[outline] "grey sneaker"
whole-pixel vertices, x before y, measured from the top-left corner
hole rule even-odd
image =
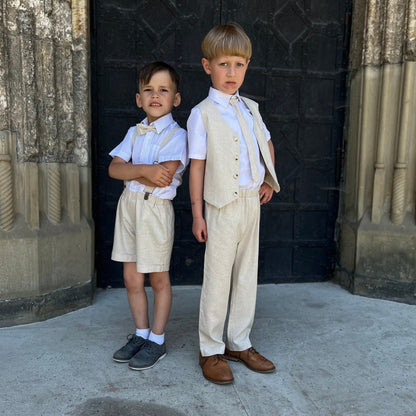
[[[151,368],[160,360],[166,356],[166,347],[165,343],[158,345],[157,343],[147,340],[146,340],[144,345],[140,351],[129,361],[129,368],[133,370],[143,370]]]
[[[129,362],[132,357],[143,347],[146,341],[145,339],[134,334],[130,334],[127,338],[128,340],[127,344],[113,354],[113,361],[121,363]]]

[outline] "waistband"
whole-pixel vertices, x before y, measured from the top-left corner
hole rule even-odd
[[[122,195],[125,199],[134,200],[143,200],[147,202],[159,205],[168,204],[172,203],[170,199],[163,199],[158,197],[151,194],[144,193],[140,192],[135,192],[131,191],[126,188],[125,188]]]
[[[259,192],[259,188],[256,188],[252,189],[240,189],[238,192],[238,196],[241,198],[248,198],[257,196],[258,198]]]

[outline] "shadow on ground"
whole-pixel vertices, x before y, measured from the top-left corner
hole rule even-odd
[[[169,416],[184,416],[184,414],[165,406],[155,404],[145,403],[139,401],[125,400],[107,397],[89,399],[76,407],[70,414],[72,416],[89,416],[93,415],[100,416]]]

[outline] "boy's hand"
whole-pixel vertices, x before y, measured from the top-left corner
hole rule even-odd
[[[155,164],[151,165],[147,165],[143,176],[158,187],[164,187],[168,186],[172,183],[173,177],[169,169],[161,164]]]
[[[269,202],[271,199],[273,195],[273,188],[265,182],[264,181],[260,188],[259,192],[260,204],[262,205]]]
[[[208,237],[207,232],[207,228],[205,220],[201,217],[202,218],[195,219],[193,220],[192,231],[194,235],[198,242],[206,242]]]

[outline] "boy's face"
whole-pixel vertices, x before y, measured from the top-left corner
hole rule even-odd
[[[139,86],[139,92],[136,96],[136,102],[138,107],[143,109],[146,113],[149,124],[153,122],[159,118],[171,112],[172,108],[178,106],[181,100],[180,95],[176,90],[176,86],[172,80],[168,70],[163,70],[155,73],[147,84]]]
[[[202,59],[202,64],[205,72],[211,76],[212,86],[216,89],[227,94],[231,95],[236,93],[243,83],[245,75],[249,62],[246,58],[238,56],[222,55],[209,60],[205,58]]]

